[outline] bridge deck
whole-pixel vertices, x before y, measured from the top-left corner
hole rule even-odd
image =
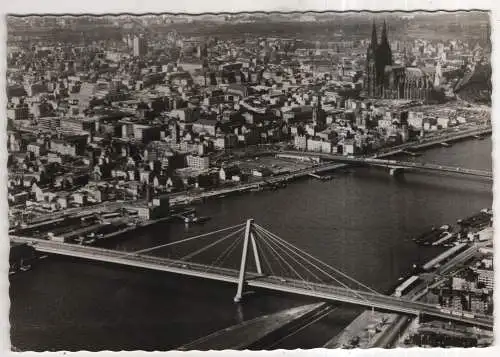
[[[348,289],[331,285],[308,282],[268,275],[262,276],[255,273],[247,273],[247,285],[255,287],[319,298],[323,300],[342,302],[381,309],[396,312],[416,315],[424,314],[488,328],[492,328],[493,322],[490,317],[477,315],[473,318],[468,318],[461,315],[444,312],[437,306],[412,301],[401,298]],[[142,268],[232,283],[237,284],[238,280],[238,270],[210,266],[202,264],[145,255],[139,255],[107,249],[55,242],[25,237],[11,236],[12,241],[32,244],[36,250],[47,253],[63,255]]]
[[[312,156],[341,163],[350,164],[357,164],[377,166],[394,167],[406,169],[451,173],[472,176],[481,177],[491,179],[493,176],[491,171],[448,166],[430,163],[412,162],[397,160],[391,160],[374,157],[352,157],[334,154],[310,152],[303,152],[285,151],[280,153],[300,155],[301,156]],[[319,167],[323,169],[328,169],[329,164],[323,164]]]

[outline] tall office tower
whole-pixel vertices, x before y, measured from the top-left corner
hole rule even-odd
[[[147,50],[147,44],[146,40],[144,36],[139,36],[135,35],[133,41],[133,55],[136,57],[142,57],[146,54]]]

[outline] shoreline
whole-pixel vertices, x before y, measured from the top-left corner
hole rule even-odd
[[[338,334],[322,346],[329,349],[338,348],[390,348],[394,346],[402,335],[406,334],[409,327],[417,321],[418,317],[386,312],[375,311],[366,309]],[[446,259],[449,263],[457,260],[456,264],[449,266],[445,269],[438,267],[433,269],[431,272],[440,278],[432,284],[424,287],[422,283],[404,295],[414,301],[420,300],[427,295],[430,287],[440,284],[443,280],[442,275],[447,273],[459,264],[460,259],[469,257],[469,250],[479,251],[481,244],[474,243],[465,251],[456,253]],[[442,253],[431,259],[428,263],[443,255]],[[449,252],[455,248],[451,247],[444,252]],[[421,272],[419,276],[425,273]]]
[[[316,167],[311,167],[287,174],[272,176],[267,179],[226,188],[203,192],[197,195],[189,195],[185,196],[179,195],[175,197],[180,197],[179,201],[187,200],[186,204],[191,204],[199,200],[203,200],[231,194],[243,193],[267,184],[272,184],[284,182],[288,182],[292,180],[310,176],[309,170],[314,173],[321,172],[328,172],[340,169],[352,167],[350,164],[337,163],[333,168],[325,168],[320,166]],[[480,135],[485,135],[489,136],[492,132],[492,128],[480,128],[466,131],[465,131],[451,137],[442,137],[430,140],[429,142],[418,143],[412,143],[408,145],[392,147],[389,152],[382,152],[373,154],[374,157],[382,158],[393,156],[399,154],[406,154],[405,150],[423,151],[441,145],[442,142],[452,142],[469,140],[472,138],[476,141],[475,136]],[[301,151],[297,151],[296,154],[301,154]],[[275,151],[267,153],[272,155]],[[314,154],[314,152],[306,152],[309,154]],[[265,155],[262,152],[258,155]],[[178,204],[174,201],[174,206]]]

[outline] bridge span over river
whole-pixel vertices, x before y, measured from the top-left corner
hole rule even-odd
[[[160,271],[187,276],[236,284],[235,302],[239,302],[244,298],[245,290],[250,287],[266,289],[316,298],[323,301],[340,302],[416,316],[432,316],[440,319],[449,320],[491,329],[493,325],[492,317],[484,315],[470,315],[429,304],[398,297],[384,295],[351,277],[340,270],[316,258],[249,219],[244,223],[191,237],[132,252],[127,252],[75,244],[58,242],[41,239],[11,235],[11,241],[26,243],[33,246],[39,252],[62,255],[97,261]],[[168,258],[147,254],[155,251],[185,244],[203,241],[202,246],[179,258]],[[215,247],[219,248],[219,254],[210,264],[197,262],[193,258]],[[229,267],[224,263],[233,252],[237,255],[240,267]]]
[[[433,163],[407,161],[399,160],[391,160],[374,156],[369,157],[351,156],[338,155],[326,153],[314,152],[284,151],[276,151],[272,153],[278,156],[284,156],[302,158],[306,157],[313,158],[317,158],[334,162],[338,165],[339,163],[348,164],[386,167],[390,169],[391,174],[395,174],[404,170],[421,171],[443,173],[454,174],[466,176],[483,178],[489,180],[493,179],[492,171],[474,169],[450,166]],[[328,164],[324,163],[318,169],[324,171],[328,169]]]

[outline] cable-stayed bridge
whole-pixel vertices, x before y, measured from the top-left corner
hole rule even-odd
[[[438,306],[382,294],[355,279],[333,266],[322,261],[249,219],[245,223],[131,252],[127,252],[19,236],[10,236],[11,241],[28,243],[40,252],[63,255],[160,271],[236,284],[235,302],[242,301],[246,287],[253,287],[318,298],[325,301],[341,302],[400,313],[421,316],[425,315],[487,328],[493,328],[493,321],[491,317],[477,314],[473,316]],[[154,252],[163,252],[162,256],[151,255]]]

